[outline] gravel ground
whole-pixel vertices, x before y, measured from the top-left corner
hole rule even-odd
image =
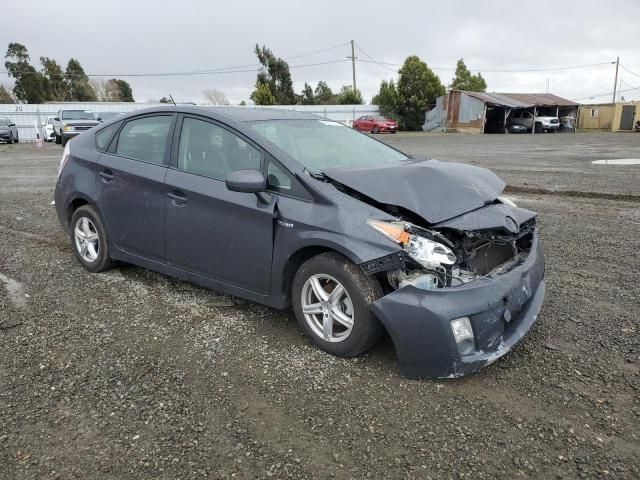
[[[478,374],[452,381],[408,380],[398,376],[393,347],[388,340],[361,359],[333,359],[313,347],[299,332],[287,314],[190,285],[135,267],[123,266],[101,274],[90,275],[75,261],[50,205],[60,146],[0,145],[0,479],[257,478],[640,478],[640,350],[639,346],[640,222],[638,167],[590,167],[590,159],[639,156],[640,135],[575,135],[497,136],[400,134],[382,138],[415,153],[491,166],[517,188],[517,202],[540,213],[541,236],[546,247],[548,294],[537,325],[519,348]],[[583,197],[541,193],[541,189],[582,192]],[[625,201],[600,198],[602,192],[628,195]]]

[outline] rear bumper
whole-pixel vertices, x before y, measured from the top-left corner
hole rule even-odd
[[[401,373],[406,377],[454,378],[475,372],[497,360],[519,343],[535,323],[545,295],[544,272],[544,255],[536,233],[530,254],[524,262],[505,273],[494,274],[458,287],[429,290],[421,290],[409,285],[394,292],[371,304],[370,308],[384,325],[392,339],[398,356]],[[461,355],[451,330],[450,321],[461,317],[469,317],[474,334],[475,348],[469,355]]]

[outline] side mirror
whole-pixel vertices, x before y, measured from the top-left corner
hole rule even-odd
[[[58,117],[54,117],[54,121],[60,121],[60,118]]]
[[[227,176],[226,183],[227,189],[231,191],[247,193],[256,193],[265,192],[267,187],[267,183],[265,178],[261,171],[253,169],[248,170],[240,170],[232,172]]]
[[[98,116],[96,119],[97,121],[102,122],[102,117]]]

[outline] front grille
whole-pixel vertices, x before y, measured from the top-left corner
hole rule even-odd
[[[94,126],[92,125],[75,125],[74,128],[77,131],[85,131],[90,129]]]

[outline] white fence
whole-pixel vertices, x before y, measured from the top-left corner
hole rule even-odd
[[[0,104],[0,117],[7,117],[14,121],[19,131],[19,137],[21,141],[34,141],[39,133],[42,139],[42,127],[46,122],[47,118],[55,116],[60,108],[90,110],[96,113],[103,112],[119,112],[124,113],[155,106],[168,106],[164,104],[157,103],[105,102],[98,102],[96,103],[57,103],[35,104]],[[361,116],[378,114],[378,107],[374,105],[285,105],[283,106],[270,106],[264,108],[275,108],[302,111],[325,117],[343,123],[350,126],[353,120]],[[236,108],[255,108],[252,106],[239,106]]]

